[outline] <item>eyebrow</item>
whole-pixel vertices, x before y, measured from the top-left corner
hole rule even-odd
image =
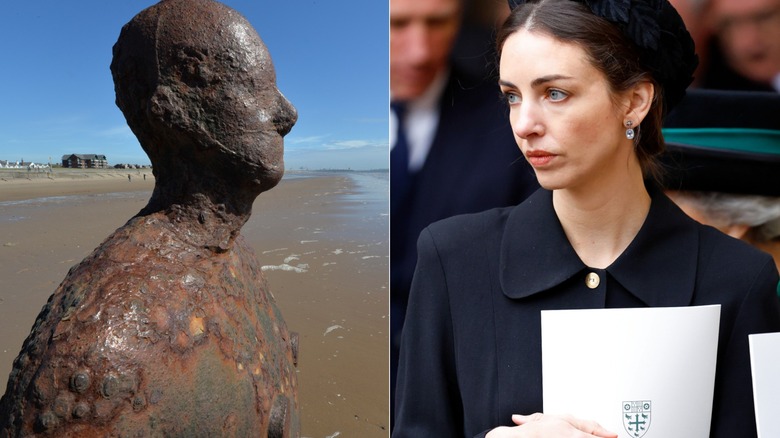
[[[543,76],[533,80],[530,87],[535,88],[545,83],[557,80],[564,80],[573,79],[572,77],[558,74]],[[508,81],[503,80],[499,80],[499,85],[511,88],[517,88],[514,84]]]
[[[558,74],[543,76],[532,81],[531,84],[532,87],[536,87],[545,83],[557,80],[562,80],[573,79],[572,77]]]

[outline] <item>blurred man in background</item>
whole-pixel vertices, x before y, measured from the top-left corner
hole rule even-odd
[[[390,0],[390,88],[392,113],[390,123],[391,165],[391,391],[393,396],[398,349],[409,290],[417,258],[416,241],[421,230],[432,222],[454,215],[519,203],[538,187],[533,173],[523,158],[514,140],[508,121],[506,105],[501,101],[496,78],[483,73],[496,70],[487,64],[481,71],[474,64],[454,62],[453,52],[457,38],[462,37],[462,24],[466,7],[465,0]],[[476,41],[471,47],[492,47],[492,41]],[[475,58],[495,60],[491,53]]]
[[[780,0],[711,0],[709,16],[716,43],[713,48],[711,63],[701,84],[705,88],[766,91],[780,91]]]

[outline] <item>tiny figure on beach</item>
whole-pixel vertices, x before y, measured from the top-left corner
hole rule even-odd
[[[70,271],[41,311],[15,362],[0,404],[0,437],[35,436],[79,437],[88,436],[243,436],[298,437],[299,425],[296,372],[297,338],[289,331],[273,299],[254,254],[239,232],[250,216],[253,202],[259,194],[274,187],[283,176],[283,139],[297,120],[297,111],[277,89],[272,61],[263,42],[244,16],[213,0],[165,0],[139,13],[124,27],[114,47],[111,69],[115,84],[116,102],[152,163],[156,186],[147,205]]]
[[[128,181],[131,182],[132,182],[131,177],[130,173],[129,175],[128,173]]]

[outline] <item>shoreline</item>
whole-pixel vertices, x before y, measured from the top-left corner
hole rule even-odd
[[[388,323],[389,259],[387,199],[373,199],[350,175],[336,172],[294,172],[275,188],[258,196],[252,215],[240,234],[254,250],[289,330],[300,333],[300,351],[298,371],[302,437],[354,436],[383,437],[389,435],[389,344]],[[0,307],[0,388],[4,392],[10,367],[42,306],[64,277],[70,267],[78,263],[107,236],[145,206],[153,187],[153,178],[127,180],[127,173],[145,169],[124,169],[107,178],[59,178],[43,181],[0,181],[1,226],[0,235]]]
[[[45,197],[105,193],[120,193],[136,191],[146,191],[150,193],[154,186],[154,178],[150,169],[57,169],[51,174],[40,172],[30,172],[12,169],[0,169],[0,202],[25,200]],[[9,177],[9,173],[15,176]]]

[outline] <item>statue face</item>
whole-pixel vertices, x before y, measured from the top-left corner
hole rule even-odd
[[[209,53],[214,53],[213,57],[197,68],[212,71],[200,73],[207,77],[208,86],[203,89],[204,115],[208,121],[207,128],[218,142],[224,147],[223,154],[237,165],[242,166],[254,176],[268,176],[269,172],[281,176],[283,172],[283,136],[287,134],[297,120],[296,110],[276,87],[274,68],[269,53],[254,29],[241,17],[226,24],[222,44],[210,48]]]
[[[267,49],[256,32],[242,15],[218,2],[209,0],[165,0],[141,12],[125,26],[114,48],[114,59],[111,67],[117,93],[117,102],[153,163],[164,175],[163,167],[177,167],[182,162],[192,161],[196,166],[187,168],[208,170],[219,176],[245,180],[264,190],[274,186],[283,175],[283,138],[297,120],[297,113],[276,87],[274,66]]]

